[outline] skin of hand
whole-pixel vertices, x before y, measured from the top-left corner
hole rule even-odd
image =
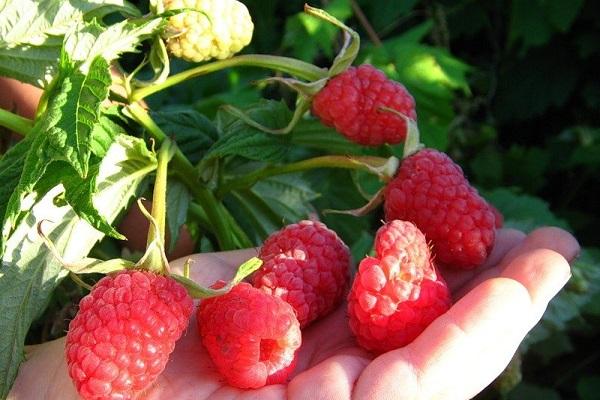
[[[571,235],[557,228],[540,228],[527,235],[511,229],[499,229],[495,247],[486,264],[475,271],[442,271],[454,295],[454,304],[448,312],[438,318],[411,344],[375,357],[357,346],[348,328],[345,303],[329,316],[314,323],[304,331],[297,367],[288,384],[271,385],[257,390],[241,390],[228,386],[216,371],[199,341],[195,320],[191,321],[188,331],[179,341],[168,365],[156,384],[144,395],[144,399],[286,399],[342,399],[459,400],[472,398],[489,384],[502,372],[526,334],[540,319],[549,302],[561,289],[571,276],[569,263],[579,254],[579,245]],[[76,399],[77,395],[66,369],[63,338],[27,349],[27,360],[22,366],[8,399]],[[192,277],[201,284],[210,285],[216,280],[231,278],[236,265],[257,254],[255,249],[229,252],[192,255]],[[174,270],[179,272],[185,260],[181,259],[171,264]]]
[[[0,108],[13,112],[30,119],[34,118],[37,106],[42,93],[42,90],[34,86],[10,78],[0,77]]]

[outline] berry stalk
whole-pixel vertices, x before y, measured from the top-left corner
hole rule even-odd
[[[148,96],[196,77],[204,75],[224,69],[232,67],[237,67],[241,66],[265,68],[289,74],[298,78],[313,81],[327,77],[327,71],[312,64],[292,58],[287,57],[256,54],[238,56],[201,65],[171,76],[161,83],[141,88],[134,90],[130,97],[132,103],[143,99]]]
[[[216,237],[221,250],[229,250],[238,248],[232,230],[241,231],[232,225],[237,223],[234,220],[222,204],[217,201],[213,193],[201,183],[197,170],[189,161],[181,151],[177,149],[172,161],[173,169],[175,174],[186,186],[193,196],[203,208],[207,217],[211,224],[212,230]],[[152,119],[146,110],[138,103],[132,103],[125,109],[130,117],[143,126],[154,139],[160,144],[168,137]]]
[[[372,156],[361,156],[357,157],[341,156],[322,156],[304,160],[288,164],[275,166],[268,166],[264,168],[230,180],[223,183],[217,191],[217,196],[221,197],[232,190],[246,188],[250,187],[260,180],[273,176],[297,172],[305,171],[318,168],[338,168],[367,171],[375,174],[384,180],[388,180],[393,174],[394,170],[388,174],[385,170],[389,160],[385,158]]]
[[[158,161],[153,192],[151,218],[152,223],[148,232],[147,241],[147,259],[145,256],[142,266],[151,271],[164,274],[168,273],[168,265],[164,251],[165,226],[166,222],[166,196],[167,186],[168,164],[175,153],[176,147],[171,140],[167,139],[162,143],[157,156]]]
[[[16,132],[26,137],[31,131],[33,127],[33,121],[29,119],[25,118],[6,110],[0,108],[0,126],[7,128],[11,131]]]

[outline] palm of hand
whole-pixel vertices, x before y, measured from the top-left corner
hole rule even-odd
[[[409,346],[383,354],[376,358],[357,346],[348,327],[344,302],[335,312],[313,324],[303,332],[303,342],[294,374],[287,385],[272,385],[256,390],[241,390],[228,386],[216,370],[199,341],[195,318],[191,322],[187,333],[180,339],[167,367],[156,383],[143,397],[149,399],[285,399],[358,398],[463,399],[472,397],[493,380],[504,368],[524,336],[540,318],[548,302],[564,284],[569,274],[567,259],[572,259],[578,251],[577,242],[565,232],[555,229],[542,229],[525,238],[519,231],[500,230],[495,248],[486,265],[476,271],[442,271],[457,301],[448,312],[439,318]],[[50,399],[76,399],[77,395],[67,374],[64,358],[64,338],[31,349],[29,361],[24,364],[9,399],[45,398]],[[255,254],[254,249],[234,252],[197,255],[192,274],[195,280],[205,285],[230,277],[234,267]],[[182,262],[175,262],[173,268],[180,269]]]

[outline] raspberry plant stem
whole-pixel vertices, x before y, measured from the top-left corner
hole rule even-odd
[[[242,176],[225,181],[217,190],[217,195],[220,199],[227,193],[233,190],[246,188],[250,187],[260,180],[272,176],[304,171],[319,168],[338,168],[367,171],[376,174],[385,180],[390,178],[383,172],[377,172],[377,167],[384,167],[389,160],[385,158],[369,156],[354,157],[344,156],[321,156],[289,164],[274,166],[269,166]]]
[[[229,250],[239,248],[240,243],[251,243],[247,237],[236,240],[235,232],[241,232],[241,228],[238,227],[236,222],[223,205],[217,201],[214,195],[206,186],[201,183],[198,170],[193,166],[181,151],[177,149],[172,161],[172,165],[175,176],[183,182],[194,197],[202,207],[216,237],[221,250]],[[160,144],[168,137],[157,124],[152,119],[146,110],[138,103],[131,103],[126,109],[132,119],[133,119],[145,128],[150,135]]]
[[[238,56],[201,65],[171,76],[161,83],[140,88],[134,90],[130,97],[132,103],[143,99],[148,96],[183,82],[189,79],[221,70],[226,68],[239,66],[258,67],[265,68],[287,73],[298,78],[313,81],[327,77],[327,71],[312,64],[299,60],[287,57],[256,54]]]
[[[33,121],[29,119],[25,118],[6,110],[0,108],[0,126],[6,127],[11,131],[18,133],[24,136],[27,136],[33,128]]]
[[[151,248],[150,252],[146,261],[145,265],[149,270],[163,274],[168,273],[168,266],[163,262],[164,256],[165,234],[166,212],[166,198],[167,186],[168,164],[172,158],[176,150],[175,144],[168,139],[164,139],[162,143],[157,156],[158,161],[152,199],[152,208],[151,215],[155,222],[157,227],[151,225],[148,231],[147,242],[147,248]]]

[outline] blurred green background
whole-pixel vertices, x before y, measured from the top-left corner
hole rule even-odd
[[[506,372],[477,399],[600,399],[600,273],[599,199],[592,194],[599,185],[600,144],[600,0],[474,0],[452,1],[381,0],[310,1],[311,5],[323,8],[360,33],[362,40],[357,64],[372,63],[406,86],[416,98],[419,129],[425,144],[448,152],[462,167],[473,184],[504,214],[506,226],[529,231],[541,225],[556,225],[573,232],[584,248],[573,268],[573,277],[565,290],[552,302],[541,322],[527,337]],[[251,189],[227,195],[222,199],[240,225],[257,244],[280,224],[318,210],[358,208],[382,185],[366,174],[336,170],[318,170],[264,180]],[[325,67],[330,65],[342,43],[338,29],[303,14],[304,0],[245,0],[255,23],[254,39],[244,53],[265,53],[294,57]],[[153,110],[196,110],[214,120],[222,103],[245,107],[264,98],[283,100],[291,109],[295,95],[283,86],[256,83],[268,73],[254,68],[227,70],[171,88],[147,99]],[[294,130],[287,153],[276,161],[291,161],[323,153],[401,155],[401,146],[364,150],[333,134],[309,117]],[[320,215],[351,247],[355,258],[361,258],[372,245],[372,236],[382,216],[380,210],[362,218],[332,214]],[[56,292],[48,310],[30,332],[29,342],[38,342],[62,334],[65,310],[80,293],[68,279]],[[263,118],[273,106],[276,116],[288,115],[276,103],[262,109]],[[212,242],[200,239],[197,251],[214,249]],[[173,60],[172,72],[190,68],[189,64]],[[234,161],[224,169],[234,175],[237,167]],[[96,252],[107,252],[111,247],[105,241]],[[177,125],[165,113],[161,123]],[[186,153],[191,160],[202,154]]]

